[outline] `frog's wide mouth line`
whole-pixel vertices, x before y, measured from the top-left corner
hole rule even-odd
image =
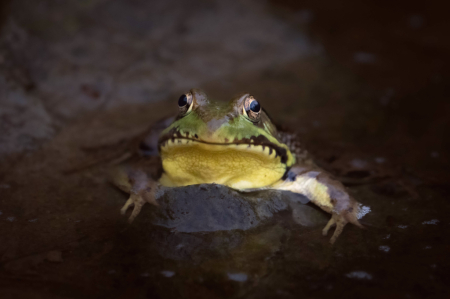
[[[260,154],[264,154],[270,158],[274,158],[280,157],[281,162],[283,162],[283,156],[277,150],[277,149],[268,145],[260,145],[249,143],[213,143],[186,138],[171,138],[161,142],[159,146],[160,151],[165,151],[171,148],[176,147],[197,146],[211,151],[215,151],[234,150],[252,152]]]

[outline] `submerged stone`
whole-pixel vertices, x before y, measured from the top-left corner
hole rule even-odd
[[[312,227],[320,225],[324,225],[328,222],[329,218],[326,213],[322,211],[317,208],[302,204],[296,203],[291,203],[290,205],[292,209],[292,216],[294,221],[298,224],[308,227]]]
[[[210,184],[201,184],[175,188],[162,188],[159,195],[158,202],[160,206],[152,211],[154,215],[152,222],[157,225],[167,227],[179,232],[205,232],[236,229],[245,230],[255,227],[265,220],[270,218],[277,212],[288,209],[291,203],[295,203],[298,205],[306,204],[309,200],[305,197],[293,193],[274,190],[267,190],[251,192],[239,192],[222,185]]]

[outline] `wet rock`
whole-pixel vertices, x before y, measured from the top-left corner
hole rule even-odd
[[[209,184],[204,184],[200,185],[195,185],[179,188],[166,188],[161,190],[162,194],[158,200],[160,207],[154,210],[153,224],[167,227],[179,232],[203,232],[238,229],[245,230],[255,227],[265,220],[272,217],[275,213],[287,209],[290,203],[302,204],[308,202],[306,198],[286,192],[282,192],[273,190],[268,190],[242,193],[221,185]]]
[[[293,219],[296,223],[307,227],[324,226],[328,221],[328,216],[323,212],[317,209],[307,205],[296,203],[291,203],[290,205],[292,209],[292,215]]]

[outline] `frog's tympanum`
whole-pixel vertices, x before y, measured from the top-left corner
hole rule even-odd
[[[301,146],[293,134],[278,130],[258,101],[251,94],[244,94],[234,98],[229,103],[212,101],[200,90],[194,89],[178,98],[179,113],[176,117],[163,120],[154,125],[143,139],[137,151],[144,156],[154,156],[159,154],[158,163],[153,163],[139,162],[139,167],[130,166],[115,180],[118,186],[131,195],[121,211],[125,213],[130,206],[134,204],[134,209],[130,217],[130,222],[138,215],[143,205],[147,202],[158,205],[155,198],[157,186],[176,187],[198,184],[211,183],[224,185],[242,192],[269,189],[285,190],[304,195],[313,203],[332,215],[330,220],[323,230],[324,236],[332,226],[336,225],[336,229],[330,241],[333,244],[348,222],[362,227],[358,220],[360,204],[349,195],[343,185],[313,163],[308,154]],[[152,168],[159,168],[160,172]]]

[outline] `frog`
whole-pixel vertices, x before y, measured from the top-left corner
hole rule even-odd
[[[146,202],[158,207],[157,192],[160,187],[172,188],[201,184],[219,184],[244,193],[271,189],[291,192],[305,196],[315,205],[332,216],[321,232],[325,237],[331,227],[336,227],[329,241],[332,245],[341,234],[347,222],[364,229],[359,221],[362,205],[352,197],[343,184],[326,171],[318,167],[300,141],[296,134],[282,129],[274,123],[259,101],[249,93],[243,93],[234,97],[228,102],[211,100],[201,89],[192,89],[178,98],[178,113],[174,116],[160,120],[141,136],[134,150],[136,158],[127,164],[113,177],[114,184],[130,195],[121,210],[124,215],[129,208],[134,207],[128,219],[130,223],[137,217]]]

